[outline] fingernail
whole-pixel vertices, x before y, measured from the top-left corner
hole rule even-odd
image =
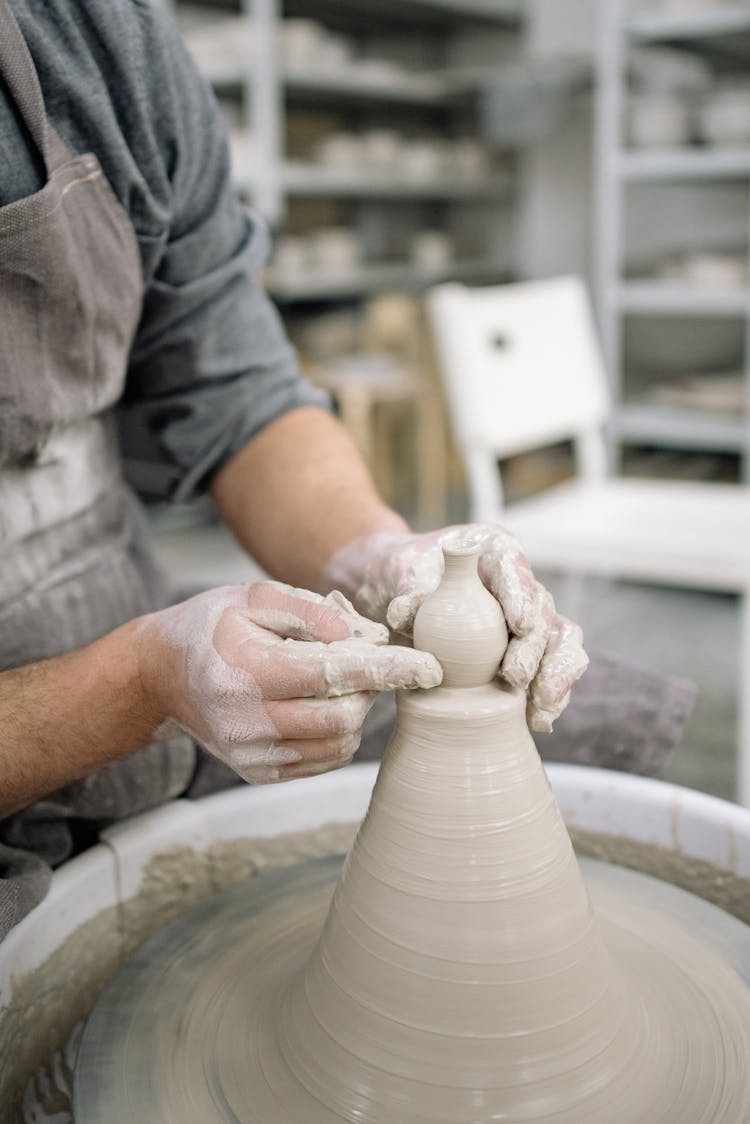
[[[239,773],[247,782],[254,785],[272,783],[280,779],[280,769],[268,766],[257,766],[244,773]]]
[[[421,653],[416,651],[412,654],[417,658],[413,668],[413,685],[426,690],[437,686],[443,681],[443,669],[437,659],[428,653]]]
[[[527,719],[529,727],[536,732],[543,733],[551,733],[553,728],[552,723],[555,716],[549,712],[529,708]]]
[[[501,672],[503,679],[511,686],[525,691],[529,687],[530,677],[523,670],[517,666],[512,666],[508,668],[502,667]]]

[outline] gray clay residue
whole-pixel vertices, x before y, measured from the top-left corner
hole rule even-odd
[[[242,838],[217,844],[202,854],[187,848],[173,848],[153,857],[146,868],[138,895],[121,906],[104,910],[74,931],[39,968],[14,982],[12,1003],[0,1011],[0,1121],[4,1124],[33,1124],[38,1102],[48,1112],[70,1108],[64,1082],[55,1075],[70,1064],[66,1046],[92,1010],[102,990],[136,948],[189,907],[226,888],[269,869],[348,850],[358,824],[334,822],[308,832],[290,833],[271,838]],[[21,1115],[21,1104],[24,1091],[29,1110]]]

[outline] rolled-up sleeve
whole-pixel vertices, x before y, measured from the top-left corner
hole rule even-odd
[[[265,225],[237,201],[231,182],[227,142],[218,107],[175,35],[167,50],[168,81],[160,83],[154,125],[159,135],[158,150],[164,162],[168,221],[158,230],[139,234],[145,277],[142,317],[134,340],[124,396],[119,410],[122,448],[128,478],[141,493],[187,500],[205,489],[215,471],[270,422],[301,406],[329,407],[329,397],[300,377],[296,357],[276,310],[257,281],[269,247]]]

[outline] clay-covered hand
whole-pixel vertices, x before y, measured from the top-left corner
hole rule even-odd
[[[214,589],[173,607],[144,618],[140,628],[141,675],[159,714],[176,722],[249,782],[262,783],[327,771],[348,764],[359,745],[362,723],[378,690],[437,686],[443,673],[432,655],[388,644],[388,629],[359,615],[339,592],[326,597],[273,582]]]
[[[568,703],[572,686],[588,665],[579,626],[557,613],[551,594],[537,581],[516,537],[500,525],[488,523],[456,526],[425,534],[376,534],[347,545],[332,561],[331,572],[365,575],[353,594],[357,607],[370,618],[388,624],[393,631],[410,636],[416,611],[424,598],[438,587],[443,571],[442,543],[450,536],[482,545],[478,568],[483,583],[496,596],[504,612],[511,638],[501,666],[501,674],[508,683],[528,691],[527,719],[532,730],[547,732]]]

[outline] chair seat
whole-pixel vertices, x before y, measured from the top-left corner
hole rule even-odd
[[[701,589],[740,593],[750,590],[750,486],[703,482],[654,480],[646,478],[610,478],[599,483],[569,482],[523,501],[509,505],[497,518],[517,534],[533,566]]]

